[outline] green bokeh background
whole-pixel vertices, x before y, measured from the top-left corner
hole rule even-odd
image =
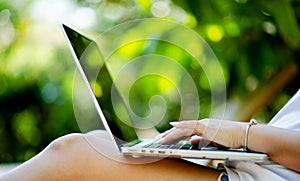
[[[237,120],[246,121],[251,117],[255,117],[261,122],[268,122],[272,117],[289,99],[299,88],[299,76],[297,68],[299,64],[300,32],[299,28],[300,12],[300,2],[296,0],[210,0],[189,0],[185,1],[177,0],[131,0],[127,1],[115,0],[26,0],[8,1],[0,0],[0,163],[7,162],[22,162],[32,157],[40,151],[54,139],[65,134],[73,132],[80,132],[74,114],[72,100],[72,89],[75,66],[58,23],[63,22],[74,27],[81,32],[95,37],[100,33],[120,23],[141,18],[163,18],[180,23],[194,30],[206,40],[217,56],[224,72],[227,86],[227,109],[226,118]],[[202,97],[210,96],[209,88],[205,76],[195,69],[187,56],[174,47],[166,49],[163,43],[148,43],[147,47],[156,52],[163,52],[176,60],[189,69],[192,76],[196,78],[197,86]],[[139,46],[146,47],[143,43],[131,45],[124,47],[129,57],[138,54]],[[152,87],[147,89],[147,94],[152,95],[158,90]],[[168,87],[170,83],[164,80],[159,80],[162,87]],[[204,110],[198,118],[210,115]],[[146,87],[141,83],[134,86]],[[210,100],[206,100],[208,105]]]

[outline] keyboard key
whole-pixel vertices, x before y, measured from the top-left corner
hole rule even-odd
[[[147,145],[144,146],[144,148],[157,148],[161,146],[162,145],[154,142],[152,143],[151,143]]]
[[[159,148],[168,149],[173,145],[160,145]]]

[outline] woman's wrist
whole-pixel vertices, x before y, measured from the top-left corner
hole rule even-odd
[[[251,119],[249,123],[247,125],[245,130],[244,141],[242,148],[243,148],[243,151],[249,151],[248,146],[249,140],[248,136],[249,137],[250,128],[254,125],[258,124],[256,123],[258,122],[254,119]]]
[[[243,148],[244,144],[246,130],[248,125],[248,123],[241,123],[241,126],[239,127],[238,134],[238,142],[239,148]]]

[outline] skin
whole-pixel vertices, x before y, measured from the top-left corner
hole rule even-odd
[[[300,172],[300,131],[293,131],[265,125],[258,124],[250,127],[248,137],[248,148],[253,151],[269,154],[270,159],[284,166],[297,172]],[[165,144],[173,142],[179,138],[192,135],[202,136],[198,140],[194,140],[194,142],[200,142],[204,140],[208,140],[223,146],[233,148],[241,148],[244,143],[245,133],[248,123],[244,123],[240,122],[211,119],[205,119],[198,121],[190,121],[172,122],[173,128],[164,133],[159,141],[160,143]]]
[[[194,164],[178,159],[163,159],[151,161],[147,160],[126,157],[119,153],[112,143],[110,139],[105,131],[95,131],[85,134],[72,134],[61,137],[54,141],[39,154],[10,172],[0,176],[0,181],[17,180],[29,181],[46,180],[87,180],[91,181],[96,180],[171,180],[217,180],[220,172],[214,169]]]
[[[214,169],[197,165],[178,159],[149,160],[141,158],[133,158],[124,156],[118,152],[105,131],[95,131],[85,134],[72,134],[61,137],[54,141],[44,150],[36,156],[13,170],[1,176],[0,180],[86,180],[187,180],[217,180],[220,172]],[[206,119],[198,121],[184,121],[172,123],[173,128],[167,131],[160,136],[159,142],[164,144],[176,141],[180,138],[193,135],[199,136],[191,140],[195,144],[203,143],[205,144],[212,143],[215,145],[233,148],[240,148],[244,143],[245,130],[248,123],[229,121],[223,121],[212,119]],[[300,145],[300,132],[282,129],[265,125],[254,125],[250,127],[248,137],[248,148],[254,151],[265,153],[269,155],[272,160],[295,171],[300,172],[300,159],[299,155]]]

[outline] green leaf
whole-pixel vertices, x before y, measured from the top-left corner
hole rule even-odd
[[[291,4],[290,0],[256,0],[255,3],[264,11],[271,14],[274,18],[278,27],[280,35],[281,35],[283,39],[290,48],[294,49],[298,49],[300,46],[300,31],[295,14],[295,13]]]

